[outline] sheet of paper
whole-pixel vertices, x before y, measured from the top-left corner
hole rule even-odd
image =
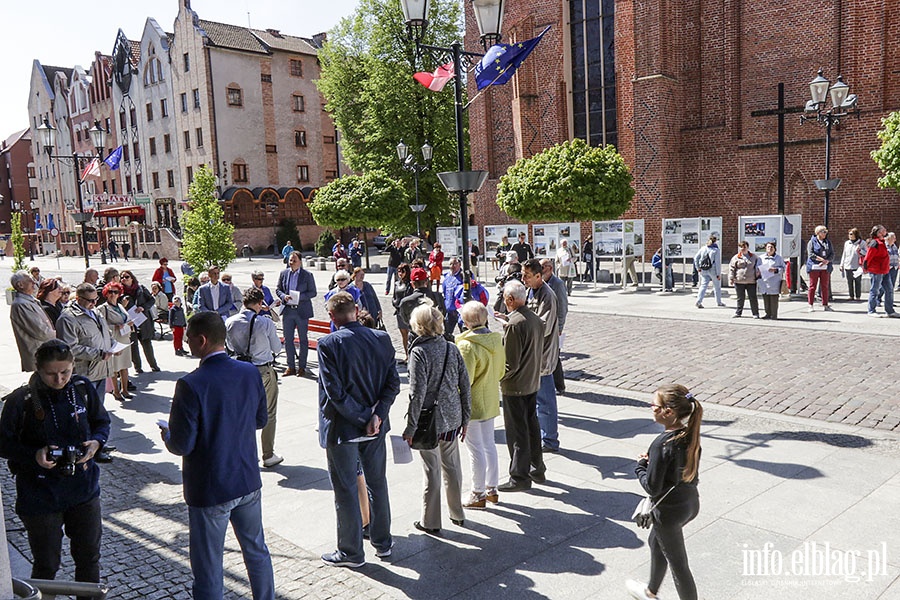
[[[111,353],[116,354],[124,350],[129,347],[128,345],[117,341],[114,342],[110,351]]]
[[[132,307],[128,309],[129,320],[133,321],[133,325],[138,328],[143,322],[147,320],[144,312],[137,312],[137,307]]]
[[[768,268],[764,267],[760,267],[760,272],[762,279],[768,281],[772,279],[779,279],[783,277],[782,269],[774,273],[769,270]]]
[[[408,444],[400,435],[390,435],[391,444],[393,459],[395,464],[402,464],[411,463],[413,459],[411,447]]]
[[[299,291],[293,290],[291,290],[290,293],[291,300],[291,304],[295,304],[293,305],[299,304],[300,299],[300,295]]]

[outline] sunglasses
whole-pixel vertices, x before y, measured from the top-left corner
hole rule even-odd
[[[78,298],[90,304],[96,304],[98,299],[98,297],[88,298],[81,296],[78,297]]]
[[[123,275],[119,278],[123,280],[129,280],[133,278],[129,275]]]
[[[229,283],[233,280],[229,278],[222,278],[222,281],[228,283]]]

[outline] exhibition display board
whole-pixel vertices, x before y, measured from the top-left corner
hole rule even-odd
[[[698,251],[705,246],[710,235],[715,235],[719,241],[719,247],[722,248],[722,217],[700,217],[691,218],[663,219],[663,225],[662,246],[664,259],[684,259],[693,260]]]
[[[528,232],[528,226],[519,224],[512,224],[508,225],[488,225],[484,226],[484,244],[485,242],[484,254],[487,259],[496,256],[497,249],[502,242],[502,238],[506,236],[510,245],[517,243],[519,233],[524,233],[526,237],[526,243],[529,239]]]
[[[593,239],[596,259],[607,258],[618,258],[633,257],[644,258],[644,219],[637,220],[595,221],[592,224]]]
[[[565,238],[577,260],[580,255],[581,247],[581,230],[580,223],[537,224],[533,226],[533,240],[532,245],[536,258],[556,258],[556,254],[560,241]]]
[[[774,240],[778,253],[785,259],[801,257],[801,244],[802,214],[786,215],[744,216],[739,218],[738,229],[739,240],[746,240],[750,245],[750,251],[759,254],[764,254],[766,243]]]
[[[461,229],[458,227],[436,227],[436,240],[441,243],[444,254],[448,257],[453,256],[462,256],[462,242]],[[468,231],[468,238],[482,253],[485,249],[480,246],[479,241],[478,226],[469,226]]]

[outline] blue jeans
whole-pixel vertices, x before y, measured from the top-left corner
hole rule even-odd
[[[558,429],[557,398],[553,374],[540,376],[540,388],[538,389],[536,402],[537,406],[537,415],[541,431],[542,445],[555,449],[559,449]]]
[[[272,564],[268,549],[265,543],[261,512],[261,489],[219,505],[207,507],[189,507],[190,557],[192,572],[194,576],[193,593],[194,600],[221,600],[224,594],[223,575],[223,558],[226,527],[230,521],[240,546],[249,577],[253,600],[275,600],[275,588]]]
[[[887,314],[891,314],[895,312],[893,301],[893,287],[889,273],[887,274],[880,274],[870,273],[871,284],[868,303],[868,313],[875,313],[878,300],[879,294],[883,293],[884,308]]]
[[[385,435],[368,442],[338,444],[325,448],[330,479],[334,490],[337,521],[337,548],[343,561],[364,562],[365,556],[363,547],[362,524],[357,487],[357,464],[361,463],[370,497],[370,540],[377,550],[388,550],[393,543],[390,531],[391,517],[386,475],[386,452]]]
[[[397,268],[389,266],[387,268],[387,275],[385,293],[388,294],[392,291],[392,284],[393,280],[396,276],[397,272]]]
[[[891,267],[888,276],[889,276],[890,286],[893,290],[897,280],[898,268],[894,267]],[[879,304],[882,300],[883,295],[883,291],[879,291],[878,299]]]
[[[285,348],[288,368],[293,369],[297,368],[305,370],[307,365],[308,349],[308,319],[299,317],[297,309],[286,307],[282,314],[283,333],[285,342]],[[296,358],[295,353],[295,329],[299,338],[299,347],[296,351],[299,355],[299,365],[295,365]]]
[[[722,305],[721,290],[721,279],[717,277],[710,271],[700,271],[701,282],[696,300],[697,305],[702,305],[702,303],[709,285],[711,281],[714,287],[715,297],[717,305]]]

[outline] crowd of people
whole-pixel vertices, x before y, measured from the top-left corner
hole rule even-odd
[[[308,377],[309,328],[320,289],[289,242],[274,290],[265,285],[265,272],[254,270],[251,285],[241,292],[230,274],[214,266],[196,275],[189,265],[181,267],[181,283],[164,257],[145,286],[131,270],[87,270],[77,286],[41,274],[39,268],[13,273],[11,319],[23,371],[33,373],[27,385],[9,395],[0,419],[0,451],[16,474],[18,505],[35,557],[33,576],[52,579],[59,567],[59,542],[63,533],[71,538],[77,581],[98,581],[100,528],[98,463],[110,460],[110,420],[102,403],[107,392],[122,403],[140,393],[131,374],[160,370],[153,342],[156,324],[169,325],[175,355],[200,357],[200,367],[177,381],[170,418],[159,425],[166,448],[183,458],[195,598],[221,597],[223,530],[230,519],[240,540],[255,598],[274,598],[272,567],[262,530],[260,468],[272,468],[284,461],[274,448],[280,377]],[[365,563],[364,540],[369,539],[379,559],[392,555],[391,515],[386,476],[386,437],[400,384],[398,365],[407,364],[410,388],[401,437],[419,452],[423,468],[422,513],[412,526],[428,535],[441,535],[445,508],[452,525],[465,528],[466,510],[484,510],[508,493],[523,492],[548,480],[544,454],[560,451],[556,395],[565,389],[560,352],[574,275],[574,256],[563,239],[555,258],[537,259],[522,234],[514,245],[505,239],[497,250],[499,273],[490,287],[435,243],[429,251],[418,239],[391,242],[388,253],[387,305],[365,276],[359,242],[333,248],[335,271],[321,297],[333,332],[317,340],[318,435],[325,452],[337,510],[337,548],[321,557],[327,565],[357,567]],[[680,599],[697,597],[680,530],[698,514],[697,475],[702,407],[686,388],[665,385],[653,396],[653,417],[665,430],[635,465],[636,476],[654,504],[649,581],[627,583],[634,598],[654,598],[667,569],[671,569]],[[895,235],[878,224],[864,240],[858,229],[850,229],[840,260],[824,226],[818,226],[806,246],[809,310],[831,310],[831,275],[836,264],[847,279],[851,301],[862,301],[861,276],[869,274],[868,315],[897,317],[892,296],[900,263]],[[700,286],[695,304],[701,309],[709,285],[721,306],[721,276],[726,268],[738,298],[734,316],[742,317],[746,303],[755,318],[776,319],[787,266],[771,240],[759,254],[744,240],[727,264],[713,235],[693,259]],[[494,437],[495,421],[502,416],[509,461],[504,475]],[[653,263],[666,289],[673,288],[671,264]],[[397,325],[404,350],[397,360],[387,328]],[[472,481],[462,481],[462,444],[467,448]],[[418,440],[425,425],[433,430],[433,443]],[[256,431],[260,431],[262,455],[257,455]],[[282,351],[286,367],[275,369]],[[36,495],[48,501],[22,502]]]

